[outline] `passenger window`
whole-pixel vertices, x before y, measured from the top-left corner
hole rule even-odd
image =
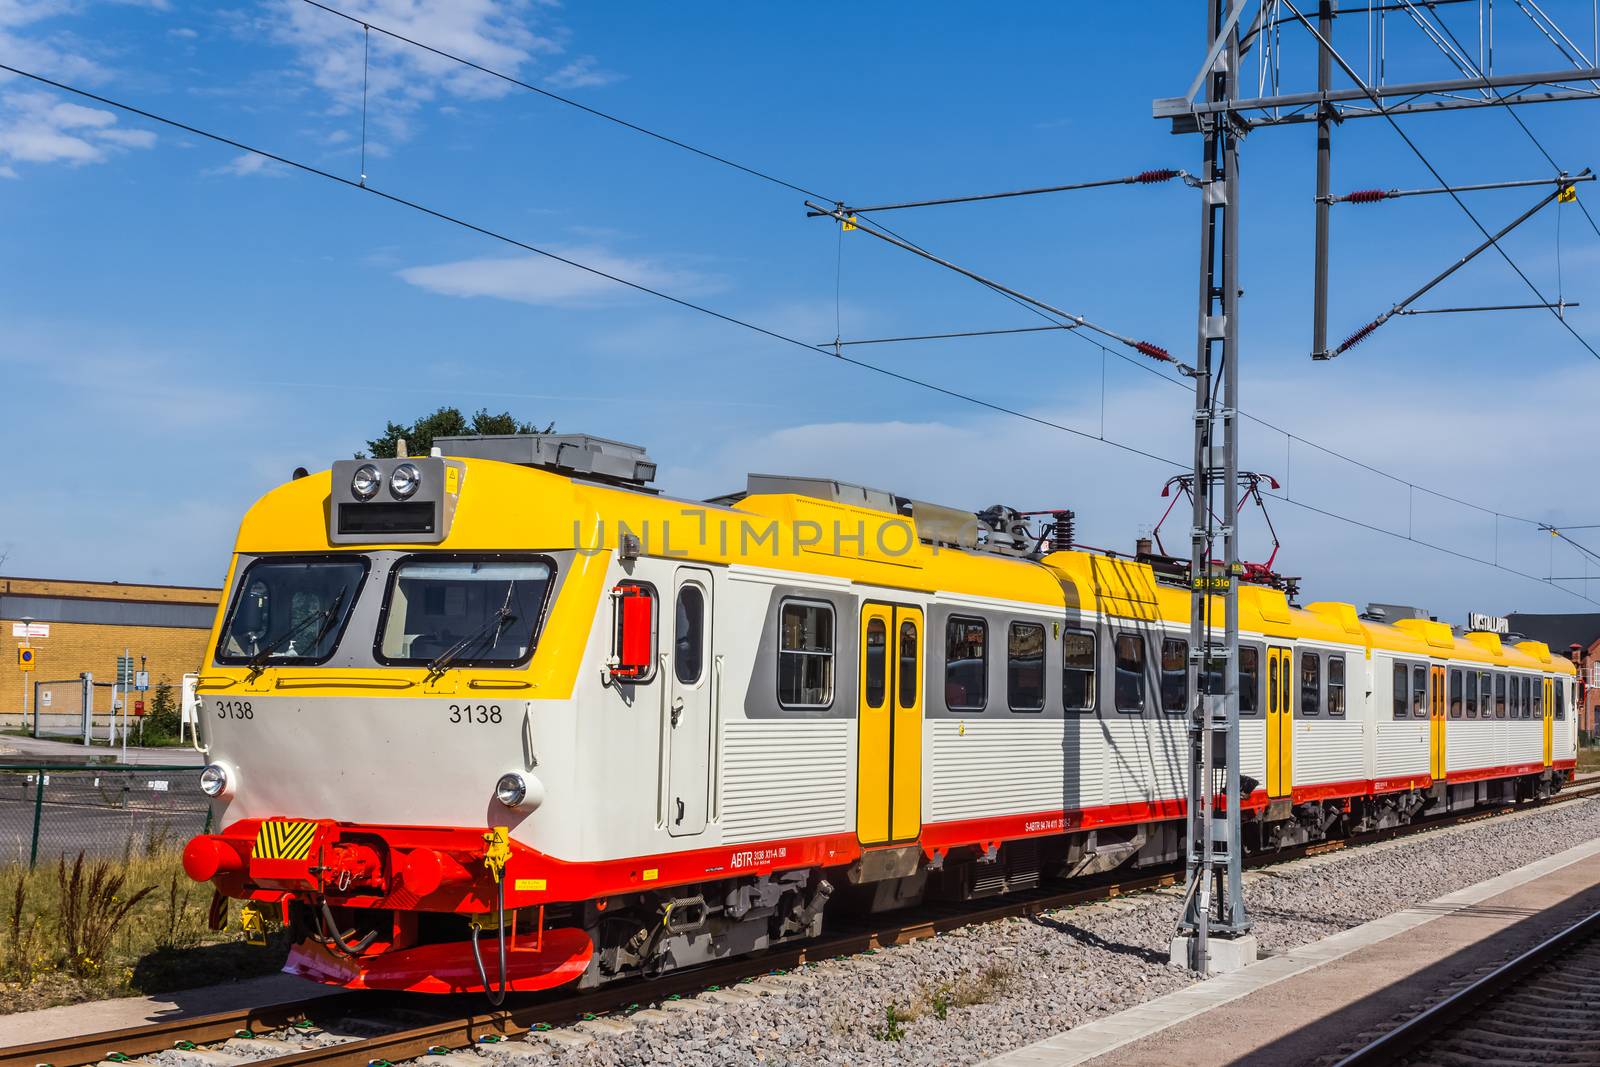
[[[1463,715],[1463,683],[1462,672],[1458,669],[1451,669],[1449,679],[1449,717],[1453,719],[1460,719]]]
[[[1520,679],[1515,675],[1509,675],[1509,697],[1507,705],[1507,718],[1512,719],[1519,719],[1523,717],[1521,696],[1522,698]]]
[[[1506,675],[1497,673],[1494,677],[1495,685],[1495,719],[1503,719],[1507,718],[1506,695]]]
[[[1044,705],[1044,663],[1045,631],[1042,624],[1012,622],[1009,627],[1008,646],[1008,704],[1011,710],[1032,712],[1042,710]]]
[[[1533,679],[1523,675],[1521,682],[1521,703],[1522,719],[1534,718],[1532,706]]]
[[[1093,711],[1095,707],[1095,664],[1096,644],[1095,635],[1090,631],[1067,630],[1063,640],[1063,706],[1066,711]]]
[[[1408,703],[1409,677],[1409,669],[1405,664],[1397,663],[1393,669],[1393,718],[1398,719],[1407,718],[1409,713]]]
[[[987,623],[978,619],[952,616],[947,623],[945,670],[945,691],[946,706],[952,710],[982,710],[986,705],[987,661]]]
[[[1303,651],[1300,655],[1300,711],[1303,716],[1320,716],[1321,694],[1320,655]]]
[[[834,615],[831,605],[812,602],[786,601],[781,607],[778,673],[778,698],[780,707],[798,709],[831,707],[833,696]]]
[[[1429,717],[1428,696],[1428,687],[1429,673],[1426,667],[1419,665],[1414,665],[1412,669],[1412,707],[1413,717],[1424,719]]]
[[[1480,714],[1482,718],[1493,718],[1492,676],[1487,672],[1479,672],[1479,694]]]
[[[1115,645],[1115,698],[1117,711],[1137,714],[1143,711],[1146,683],[1145,668],[1146,664],[1145,643],[1143,637],[1137,634],[1119,633]]]
[[[1529,679],[1531,690],[1531,717],[1542,720],[1543,716],[1542,698],[1543,690],[1542,678]]]
[[[1259,649],[1241,645],[1239,652],[1239,703],[1241,716],[1258,714],[1259,706]],[[1212,691],[1219,694],[1224,691],[1223,685],[1219,684]]]
[[[1182,639],[1164,638],[1162,648],[1161,674],[1162,708],[1166,712],[1183,713],[1188,709],[1188,642]]]
[[[1343,717],[1346,711],[1345,694],[1345,658],[1341,655],[1330,655],[1328,660],[1327,695],[1328,713],[1330,717]]]
[[[703,674],[705,609],[704,595],[697,585],[684,585],[679,590],[676,608],[674,654],[675,673],[680,684],[691,685],[697,683]]]
[[[898,674],[899,706],[906,709],[913,708],[917,705],[919,671],[918,666],[918,629],[915,623],[907,620],[900,624],[900,636]]]
[[[1555,706],[1553,716],[1556,720],[1564,720],[1566,707],[1565,684],[1563,679],[1557,679],[1554,683],[1554,692]]]
[[[885,699],[886,677],[886,627],[882,618],[874,617],[869,620],[866,637],[864,693],[868,708],[881,708]]]
[[[1478,717],[1478,672],[1468,670],[1465,674],[1465,718],[1473,719]]]

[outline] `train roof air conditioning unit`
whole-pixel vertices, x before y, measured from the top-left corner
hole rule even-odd
[[[577,477],[642,489],[655,478],[657,466],[641,446],[583,434],[447,435],[435,438],[434,445],[445,456],[494,460],[544,469]]]

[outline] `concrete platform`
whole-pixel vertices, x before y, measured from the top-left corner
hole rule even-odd
[[[1492,879],[1187,988],[987,1061],[1005,1067],[1054,1067],[1090,1063],[1097,1067],[1217,1067],[1233,1065],[1298,1067],[1327,1059],[1366,1032],[1386,1029],[1445,990],[1535,944],[1600,907],[1600,842],[1600,838]]]
[[[0,1015],[0,1053],[14,1046],[142,1025],[151,1022],[200,1016],[230,1010],[263,1007],[340,992],[290,975],[276,974],[218,986],[212,986],[146,998],[124,998],[55,1007],[28,1012]]]
[[[122,763],[123,751],[120,745],[114,748],[102,744],[86,747],[78,742],[7,735],[0,735],[0,753],[5,753],[3,763],[18,765],[32,765],[36,763],[66,763],[77,764],[91,762]],[[130,745],[127,750],[127,765],[190,766],[198,768],[204,765],[205,757],[190,745],[146,748]]]

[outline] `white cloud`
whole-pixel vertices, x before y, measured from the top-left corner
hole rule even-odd
[[[168,31],[171,36],[182,39],[192,40],[198,37],[198,32],[191,28],[185,27],[178,27]]]
[[[559,89],[570,89],[600,87],[619,81],[623,76],[615,72],[603,69],[598,66],[598,60],[593,55],[581,55],[545,78],[546,84]]]
[[[242,153],[223,165],[207,169],[204,173],[208,176],[234,176],[243,177],[259,175],[278,177],[286,176],[287,172],[283,165],[255,153]]]
[[[1155,522],[1168,502],[1158,495],[1167,474],[1159,465],[1089,440],[999,414],[957,412],[942,419],[815,422],[732,436],[698,455],[669,441],[656,448],[666,492],[701,497],[743,488],[746,471],[818,476],[880,487],[900,494],[974,511],[999,502],[1024,510],[1065,506],[1077,512],[1080,541],[1124,551]],[[1246,420],[1243,466],[1278,476],[1292,499],[1400,534],[1369,531],[1279,500],[1266,501],[1283,544],[1275,565],[1283,573],[1303,576],[1303,600],[1413,603],[1456,621],[1469,610],[1579,611],[1592,606],[1551,586],[1408,542],[1404,535],[1515,568],[1535,576],[1586,574],[1582,556],[1544,533],[1525,523],[1494,516],[1416,492],[1297,443],[1286,464],[1283,437]],[[1555,523],[1600,521],[1573,490],[1571,456],[1585,453],[1582,424],[1551,417],[1551,398],[1587,388],[1570,374],[1523,381],[1493,392],[1469,381],[1444,382],[1419,370],[1376,390],[1370,373],[1258,375],[1250,382],[1247,409],[1269,413],[1300,435],[1414,482],[1511,515]],[[1186,456],[1187,400],[1179,390],[1153,383],[1116,390],[1106,397],[1105,436],[1178,458]],[[1026,413],[1096,434],[1101,429],[1097,388],[1094,395],[1058,405],[1024,405]],[[1240,520],[1244,559],[1265,560],[1272,547],[1260,514],[1252,505]],[[1181,506],[1161,531],[1170,552],[1187,553],[1186,516]],[[1510,448],[1477,447],[1479,427],[1493,427]],[[922,407],[916,389],[901,394],[908,411]],[[1598,371],[1582,373],[1589,389],[1600,383]],[[988,387],[968,385],[974,392],[1003,400]],[[1600,581],[1586,591],[1600,600]]]
[[[615,282],[542,256],[530,255],[479,258],[406,268],[396,273],[408,283],[443,295],[462,297],[490,297],[544,306],[591,307],[629,296],[633,291]],[[597,247],[556,247],[552,251],[605,272],[676,295],[700,295],[724,288],[724,279],[690,269],[671,267],[649,258],[620,255]]]
[[[511,84],[375,31],[366,37],[367,61],[364,66],[362,27],[295,0],[276,0],[265,29],[293,50],[296,62],[333,101],[328,113],[336,118],[360,113],[365,78],[369,128],[394,141],[410,135],[412,118],[420,108],[443,97],[492,100],[513,91]],[[537,57],[561,51],[557,40],[532,28],[533,0],[452,0],[448,3],[420,4],[412,0],[350,0],[339,7],[349,15],[511,76],[521,76]]]
[[[40,164],[63,163],[78,165],[102,162],[117,152],[129,149],[150,147],[156,140],[151,131],[128,129],[118,126],[118,116],[110,111],[68,103],[49,93],[33,91],[14,91],[0,97],[0,160],[14,176],[16,163]]]

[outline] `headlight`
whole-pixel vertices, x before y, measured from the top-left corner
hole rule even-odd
[[[415,493],[420,485],[421,475],[417,467],[412,464],[406,463],[396,467],[390,475],[389,484],[392,495],[400,499],[406,499]]]
[[[226,768],[222,765],[213,763],[206,766],[202,771],[200,777],[200,786],[203,792],[209,797],[220,797],[231,791],[231,778]]]
[[[495,790],[497,800],[506,807],[515,808],[523,804],[527,796],[527,783],[521,774],[512,772],[502,775],[497,782]]]
[[[367,500],[374,496],[380,487],[382,479],[377,467],[371,464],[364,464],[356,469],[352,477],[351,488],[352,492],[358,499]]]

